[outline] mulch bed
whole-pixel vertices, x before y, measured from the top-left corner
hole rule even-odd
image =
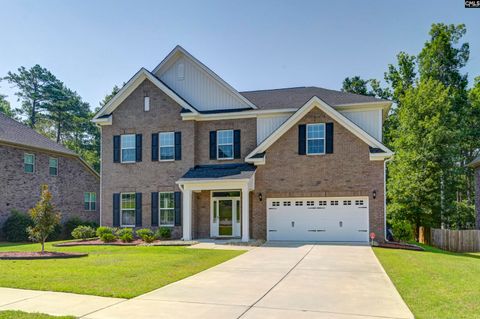
[[[22,260],[45,259],[58,259],[75,258],[84,257],[88,256],[88,253],[74,253],[52,252],[43,252],[45,253],[37,252],[0,252],[0,260]]]
[[[394,242],[383,242],[385,243],[380,243],[377,245],[378,247],[396,249],[413,250],[418,251],[423,251],[425,250],[421,247],[416,245],[404,243]]]
[[[85,240],[64,242],[65,243],[54,244],[55,247],[60,247],[83,246],[137,246],[141,245],[152,246],[188,246],[198,243],[193,241],[171,240],[157,240],[151,243],[146,243],[139,239],[137,239],[129,243],[125,243],[119,240],[113,242],[105,243],[99,239],[93,239],[89,240]]]

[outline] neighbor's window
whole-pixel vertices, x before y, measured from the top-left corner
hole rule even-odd
[[[219,130],[221,131],[217,131],[217,158],[220,159],[233,159],[233,130]]]
[[[57,176],[58,174],[58,159],[56,158],[50,157],[49,160],[49,174],[52,176]]]
[[[174,220],[175,214],[174,210],[175,206],[174,201],[174,193],[172,192],[163,192],[159,193],[159,198],[160,204],[159,202],[160,212],[160,225],[163,226],[174,226]]]
[[[325,154],[325,123],[318,123],[316,124],[307,124],[307,154]]]
[[[149,96],[145,96],[144,99],[144,111],[146,112],[150,110],[150,100]]]
[[[35,155],[33,154],[24,153],[24,172],[29,173],[33,173],[35,169]]]
[[[121,193],[121,226],[124,227],[135,227],[135,207],[136,209],[135,193]]]
[[[84,195],[84,209],[88,211],[95,211],[96,209],[96,193],[94,192],[85,192]]]
[[[136,158],[136,150],[135,134],[129,134],[127,135],[121,135],[121,160],[123,163],[127,162],[135,162]]]
[[[159,147],[160,157],[159,157],[161,161],[164,160],[174,160],[175,148],[174,136],[174,132],[161,132],[163,133],[159,133],[159,139],[160,143]]]

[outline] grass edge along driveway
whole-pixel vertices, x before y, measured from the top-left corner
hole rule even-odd
[[[131,247],[107,246],[53,247],[52,243],[48,243],[45,249],[50,251],[73,252],[89,252],[89,257],[69,259],[31,260],[0,260],[0,287],[55,291],[111,297],[130,298],[137,296],[190,276],[228,260],[241,254],[246,251],[226,250],[190,249],[183,247],[135,246]],[[13,244],[0,244],[0,251],[35,251],[40,249],[40,244]]]
[[[437,319],[446,318],[480,318],[480,253],[452,253],[424,245],[420,245],[425,248],[425,252],[378,248],[374,248],[374,252],[399,292],[415,316],[415,318],[433,318]]]
[[[21,311],[0,311],[0,319],[75,319],[75,317],[71,316],[53,316],[45,314],[37,313],[29,313]]]

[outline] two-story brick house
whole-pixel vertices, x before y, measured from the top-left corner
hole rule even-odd
[[[96,114],[93,121],[102,127],[101,224],[120,227],[173,227],[175,236],[186,239],[238,237],[245,241],[251,239],[322,241],[368,241],[370,231],[374,232],[378,240],[383,240],[385,231],[384,188],[384,160],[392,156],[392,152],[382,144],[382,124],[392,102],[370,97],[313,87],[304,87],[244,92],[237,91],[178,45],[151,73],[142,67],[126,84],[115,97]]]
[[[74,152],[38,133],[34,130],[0,113],[0,229],[12,210],[26,212],[36,204],[40,198],[42,184],[48,185],[53,197],[53,203],[61,214],[63,222],[75,217],[94,222],[99,222],[99,209],[97,203],[97,195],[100,189],[100,176]]]

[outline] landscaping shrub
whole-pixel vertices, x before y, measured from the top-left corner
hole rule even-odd
[[[171,238],[172,230],[171,228],[167,227],[160,227],[157,231],[156,235],[157,235],[158,238],[167,239]]]
[[[132,242],[134,238],[133,235],[133,229],[129,228],[121,228],[116,233],[118,237],[122,242],[127,243]]]
[[[97,227],[96,234],[103,242],[111,242],[116,240],[115,229],[110,227],[103,226],[98,228]]]
[[[414,239],[413,227],[406,221],[396,221],[392,223],[393,236],[395,240],[399,241],[404,242],[410,241]]]
[[[72,234],[73,230],[77,228],[79,226],[88,226],[94,229],[98,227],[97,223],[81,219],[81,218],[77,217],[73,217],[71,218],[65,222],[63,232],[64,230],[64,235],[65,239],[71,239],[73,235]]]
[[[76,239],[78,239],[85,240],[90,238],[95,237],[96,234],[95,229],[89,226],[82,226],[82,225],[77,227],[71,232],[71,236]]]
[[[144,242],[149,243],[153,242],[156,238],[152,230],[147,228],[145,228],[136,231],[137,236],[141,238]]]
[[[2,229],[5,239],[10,242],[19,242],[28,241],[29,237],[27,231],[27,227],[33,226],[33,222],[31,218],[27,215],[16,210],[12,210],[11,215],[7,219],[4,224]]]

